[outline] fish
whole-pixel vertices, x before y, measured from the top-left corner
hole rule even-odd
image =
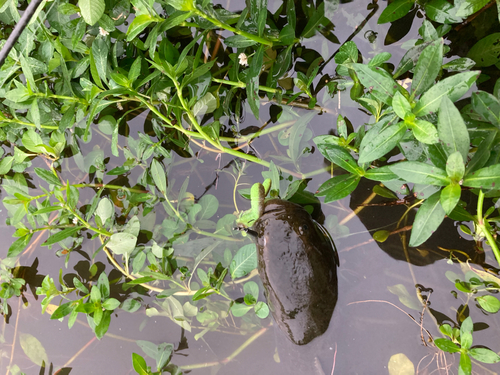
[[[338,297],[337,267],[339,263],[337,251],[332,239],[324,227],[312,219],[308,212],[301,206],[295,203],[276,198],[265,201],[261,216],[255,222],[249,232],[252,236],[257,248],[258,268],[272,316],[282,332],[296,345],[305,345],[324,333],[328,329]]]

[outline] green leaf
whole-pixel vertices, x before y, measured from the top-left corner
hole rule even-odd
[[[439,226],[445,217],[445,213],[440,203],[440,192],[437,192],[432,195],[422,204],[418,210],[414,221],[409,244],[412,247],[418,246],[427,240]]]
[[[500,186],[500,164],[496,164],[488,167],[486,167],[470,173],[466,175],[463,181],[463,186],[485,189],[498,189]]]
[[[441,24],[446,24],[461,23],[463,18],[454,16],[457,9],[452,4],[446,0],[432,0],[434,1],[427,2],[424,7],[427,18],[428,17],[432,20]]]
[[[431,123],[427,121],[418,119],[410,126],[416,139],[423,143],[428,144],[433,144],[438,142],[439,140],[438,136],[438,132],[435,126]]]
[[[107,62],[109,49],[105,39],[100,37],[98,37],[93,41],[92,46],[92,54],[91,59],[93,59],[99,77],[101,81],[107,82]]]
[[[169,2],[168,4],[175,8],[175,9],[183,11],[189,11],[194,9],[194,1],[192,0],[169,0]]]
[[[8,250],[7,257],[15,257],[18,255],[26,248],[30,241],[33,235],[33,233],[29,233],[24,236],[19,238],[15,241],[11,245]]]
[[[412,109],[410,104],[406,98],[398,91],[394,93],[394,96],[392,102],[392,106],[394,110],[394,111],[398,116],[400,118],[404,120],[407,115],[411,113]]]
[[[0,175],[3,175],[8,173],[11,169],[12,165],[14,161],[14,157],[12,156],[6,156],[8,157],[3,157],[1,161],[0,162]]]
[[[237,48],[246,48],[259,43],[255,41],[250,39],[249,39],[244,36],[240,35],[234,35],[225,39],[224,42],[228,47]]]
[[[454,102],[461,98],[470,88],[479,76],[480,72],[478,71],[473,71],[456,74],[440,81],[423,93],[412,112],[418,117],[424,116],[438,111],[443,97],[448,96],[451,101]]]
[[[243,303],[239,303],[236,302],[231,306],[231,310],[232,314],[236,317],[240,317],[244,315],[251,309],[252,309],[252,306],[249,306]]]
[[[139,354],[133,353],[132,354],[132,366],[134,366],[134,370],[140,375],[147,375],[149,374],[148,367],[145,360]]]
[[[259,301],[254,305],[254,309],[255,313],[259,318],[264,319],[268,317],[270,311],[268,305],[265,303],[261,301]]]
[[[151,164],[150,172],[152,176],[156,186],[160,192],[164,195],[166,194],[166,188],[167,190],[166,181],[166,177],[164,169],[164,167],[155,159],[154,158]]]
[[[423,50],[419,58],[416,66],[414,70],[414,74],[412,82],[411,93],[412,99],[424,92],[433,85],[436,78],[441,68],[443,57],[443,39],[441,38],[432,43]]]
[[[45,149],[43,146],[43,141],[39,134],[34,131],[33,129],[30,129],[24,133],[22,137],[23,146],[30,151],[34,153],[44,153]]]
[[[78,4],[80,8],[80,11],[86,23],[92,26],[100,19],[104,12],[105,8],[105,4],[104,0],[79,0]]]
[[[47,183],[52,184],[58,186],[63,186],[63,185],[59,179],[53,173],[41,168],[35,167],[34,170],[38,177],[39,177],[47,182]]]
[[[301,35],[302,38],[308,38],[314,36],[324,16],[324,2],[322,2],[313,13],[311,17],[309,17],[308,21]]]
[[[260,99],[258,94],[259,88],[259,76],[262,66],[263,62],[264,50],[264,45],[260,45],[255,54],[249,66],[249,67],[246,79],[246,88],[248,103],[256,119],[259,119],[259,113]]]
[[[460,360],[459,375],[470,375],[472,370],[470,357],[468,356],[467,352],[463,351],[462,351],[460,356]]]
[[[425,163],[409,161],[406,162],[401,162],[391,165],[389,169],[399,177],[405,181],[421,184],[428,185],[446,186],[451,182],[445,171],[437,167]]]
[[[441,205],[448,216],[454,209],[458,203],[460,199],[461,193],[461,188],[459,184],[455,183],[451,183],[451,184],[447,186],[441,191],[440,198]]]
[[[395,21],[407,15],[413,6],[415,2],[414,0],[396,0],[391,3],[387,5],[383,12],[381,13],[377,22],[379,24]]]
[[[495,313],[499,311],[500,309],[500,301],[496,297],[489,295],[485,295],[487,296],[480,296],[476,298],[476,302],[477,301],[481,307],[481,308],[490,313]]]
[[[117,299],[113,298],[108,298],[102,303],[102,307],[106,309],[111,311],[117,309],[120,304],[120,303]]]
[[[468,131],[460,113],[451,100],[446,95],[442,99],[438,116],[438,132],[443,148],[448,155],[459,152],[464,162],[466,161],[469,150],[470,140]]]
[[[485,121],[489,122],[498,127],[500,127],[500,103],[498,99],[494,96],[486,92],[482,91],[477,91],[472,94],[472,107],[479,115],[484,118],[479,121]]]
[[[74,227],[69,227],[62,230],[50,236],[45,242],[40,245],[43,246],[48,246],[54,244],[63,240],[71,236],[80,230],[86,227],[82,226],[76,226]]]
[[[446,352],[451,353],[460,352],[460,348],[450,340],[443,338],[438,338],[434,340],[435,345],[440,349]]]
[[[448,158],[446,165],[446,170],[448,175],[453,181],[458,182],[463,178],[465,171],[465,166],[462,157],[458,151],[451,154]]]
[[[365,88],[371,91],[372,95],[388,105],[391,105],[393,96],[397,90],[397,84],[389,73],[380,67],[373,67],[357,63],[350,65],[355,71],[359,79]]]
[[[382,167],[369,169],[366,171],[364,177],[371,180],[378,181],[382,181],[380,182],[386,181],[397,180],[398,178],[390,169],[388,165]],[[390,197],[393,198],[397,198],[394,196]]]
[[[137,238],[135,235],[128,233],[114,233],[110,238],[110,240],[106,243],[106,247],[110,249],[116,254],[130,254],[135,248],[137,242]]]
[[[210,194],[207,194],[202,197],[198,202],[201,206],[201,210],[198,214],[198,220],[206,220],[211,218],[217,211],[219,207],[219,203],[218,199],[214,196]]]
[[[140,15],[135,17],[134,19],[129,26],[129,27],[127,31],[127,41],[131,41],[138,35],[147,27],[148,27],[150,23],[157,21],[148,14],[142,14]]]
[[[316,143],[320,152],[326,159],[342,168],[347,171],[354,174],[359,175],[363,175],[363,170],[357,164],[355,160],[349,152],[345,149],[339,146],[333,144],[319,143],[314,139]]]
[[[462,1],[456,12],[456,16],[465,18],[475,13],[480,10],[490,1],[488,0],[465,0],[463,1]]]
[[[495,363],[500,362],[500,356],[496,353],[486,348],[471,348],[468,352],[470,356],[478,361],[485,363]]]
[[[473,59],[476,63],[476,67],[487,67],[496,64],[500,59],[500,33],[492,33],[483,38],[476,43],[468,52],[467,57]]]
[[[398,145],[398,144],[406,132],[407,128],[403,122],[398,123],[387,127],[384,130],[380,131],[382,126],[378,126],[376,125],[369,130],[361,142],[360,147],[360,151],[358,163],[361,164],[367,163],[377,159],[385,155]],[[381,125],[385,125],[383,122]]]
[[[157,370],[160,371],[168,362],[174,350],[174,346],[172,344],[168,343],[163,343],[157,346],[157,352],[155,356]]]
[[[50,318],[51,319],[60,319],[69,314],[74,310],[73,301],[70,301],[59,306],[52,314]]]
[[[471,318],[467,317],[462,323],[460,329],[460,344],[463,350],[464,349],[468,349],[472,346],[473,338],[472,340],[473,323]]]
[[[318,192],[314,195],[319,196],[325,196],[325,203],[341,199],[347,197],[357,186],[359,182],[360,178],[358,175],[350,174],[345,174],[338,176],[336,176],[328,180],[319,187]]]
[[[280,42],[286,45],[290,45],[294,43],[295,37],[295,30],[291,25],[287,25],[280,31],[279,38]]]
[[[234,257],[231,263],[230,268],[230,273],[233,279],[245,276],[257,267],[257,259],[256,248],[255,244],[249,244],[240,248]]]

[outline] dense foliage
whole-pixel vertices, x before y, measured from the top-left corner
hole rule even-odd
[[[339,114],[335,134],[316,136],[313,141],[336,175],[323,183],[316,194],[328,202],[348,197],[363,177],[382,183],[376,191],[390,197],[413,196],[408,210],[418,207],[408,246],[422,245],[447,217],[473,225],[461,229],[474,236],[480,249],[483,239],[499,264],[497,200],[500,195],[499,129],[500,125],[500,81],[493,81],[498,74],[498,16],[485,26],[465,57],[450,59],[450,43],[459,31],[458,26],[479,17],[489,21],[496,10],[488,1],[394,0],[379,14],[378,23],[396,22],[423,14],[419,34],[396,67],[390,64],[391,54],[383,51],[367,60],[350,39],[327,57],[300,44],[318,34],[338,44],[330,18],[339,5],[335,0],[311,2],[287,0],[272,14],[265,0],[250,0],[243,12],[232,12],[205,0],[81,0],[77,3],[62,0],[44,1],[0,70],[0,157],[2,199],[15,239],[4,256],[0,273],[3,314],[9,316],[8,300],[25,291],[25,280],[16,276],[16,260],[30,244],[38,242],[38,233],[49,233],[42,245],[66,260],[83,252],[89,263],[88,278],[68,280],[47,275],[35,293],[44,296],[41,307],[56,319],[66,317],[70,328],[82,313],[99,339],[106,333],[114,310],[137,311],[147,290],[156,293],[157,307],[147,307],[147,316],[164,315],[188,331],[194,319],[204,327],[195,338],[218,328],[226,316],[247,316],[246,328],[254,330],[269,313],[268,305],[259,299],[259,284],[246,278],[257,266],[255,247],[234,230],[236,216],[229,213],[216,220],[220,201],[210,193],[196,199],[189,191],[189,176],[178,191],[173,191],[173,155],[195,156],[197,149],[234,157],[222,172],[234,177],[233,202],[237,212],[236,193],[249,197],[240,181],[251,162],[266,167],[263,177],[272,179],[271,194],[311,205],[316,201],[305,189],[308,183],[299,162],[311,152],[312,133],[306,126],[321,109],[322,102],[346,90],[372,120],[355,128]],[[438,339],[435,344],[444,351],[461,353],[460,366],[462,373],[471,373],[470,357],[488,363],[500,361],[498,354],[472,345],[472,321],[464,315],[461,328],[443,327],[442,332],[453,340]],[[490,292],[500,289],[500,278],[474,269],[466,281],[450,278],[463,293],[487,292],[476,299],[480,307],[493,314],[500,309],[500,302]],[[152,371],[141,356],[133,354],[133,366],[139,374],[181,371],[169,363],[172,345],[141,342],[142,349],[157,362]],[[252,139],[275,132],[288,154],[268,161],[250,150]],[[248,132],[239,127],[244,112],[258,119],[262,101],[273,101],[273,123]],[[26,4],[0,0],[0,19],[4,36],[8,35]],[[102,250],[122,277],[110,279],[92,260]],[[131,133],[126,121],[140,113],[147,117],[148,132]],[[335,77],[321,73],[330,61],[335,61]],[[229,294],[241,283],[244,293],[237,302]],[[463,194],[477,195],[475,207],[466,206]],[[479,83],[485,85],[464,101],[459,100]],[[133,186],[120,184],[122,175],[133,175]],[[82,251],[90,241],[100,241],[96,251]],[[367,6],[372,18],[379,6],[375,0]],[[381,242],[391,234],[381,230],[374,235]],[[111,297],[110,286],[118,290],[117,298]],[[411,86],[405,88],[403,78],[411,78]],[[310,110],[299,115],[294,106]]]

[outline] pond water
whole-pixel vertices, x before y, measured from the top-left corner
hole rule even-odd
[[[273,322],[271,315],[261,320],[251,311],[241,318],[228,315],[220,319],[216,329],[197,337],[205,328],[195,317],[191,320],[191,332],[175,323],[146,291],[131,295],[142,301],[142,307],[132,314],[118,309],[112,314],[109,330],[101,340],[97,340],[84,315],[80,313],[72,329],[68,329],[67,321],[50,320],[49,312],[41,315],[40,301],[44,298],[34,293],[45,275],[51,275],[56,282],[61,267],[67,281],[77,275],[89,281],[89,267],[94,262],[107,274],[110,281],[119,279],[119,275],[102,250],[93,261],[89,256],[100,247],[100,243],[85,235],[81,245],[71,256],[67,265],[50,250],[39,245],[48,237],[42,234],[19,259],[29,287],[23,298],[10,300],[12,316],[2,325],[0,371],[9,375],[9,368],[16,365],[26,374],[42,373],[21,348],[34,337],[40,342],[51,365],[45,374],[133,374],[132,353],[144,354],[135,341],[144,340],[157,344],[170,343],[175,346],[171,362],[187,374],[388,374],[389,362],[401,354],[411,361],[417,374],[457,374],[459,356],[444,353],[429,343],[429,336],[441,337],[437,324],[457,322],[457,313],[468,299],[445,275],[451,271],[463,277],[460,263],[449,263],[450,251],[467,253],[472,260],[485,257],[485,263],[494,264],[492,252],[476,255],[473,238],[466,238],[453,221],[448,218],[430,240],[417,248],[407,248],[407,231],[394,234],[384,243],[377,243],[371,235],[379,229],[393,230],[407,208],[403,205],[375,205],[391,200],[371,194],[374,184],[364,179],[352,195],[336,202],[321,205],[325,226],[333,238],[339,253],[338,284],[338,300],[328,330],[308,345],[298,346],[291,344]],[[294,122],[315,112],[303,133],[311,152],[299,157],[296,163],[284,163],[289,148],[278,131],[255,138],[250,147],[256,155],[298,175],[303,174],[311,177],[306,190],[313,193],[331,176],[330,165],[315,147],[312,137],[336,132],[337,115],[341,114],[351,122],[354,130],[371,119],[349,96],[349,90],[336,93],[332,99],[325,87],[317,96],[322,113],[295,107],[286,107],[278,123]],[[188,177],[187,191],[197,199],[210,194],[217,198],[219,205],[214,221],[234,212],[233,192],[235,182],[234,157],[210,152],[191,144],[195,157],[185,157],[173,152],[168,171],[169,187],[175,200]],[[408,33],[390,46],[384,45],[391,24],[377,25],[377,18],[386,5],[381,1],[380,8],[352,39],[365,60],[384,50],[393,54],[389,62],[397,66],[405,52],[405,42],[416,38],[421,19],[415,17]],[[202,249],[212,246],[212,252],[198,266],[206,271],[223,259],[226,248],[233,252],[252,241],[235,232],[232,236],[242,242],[202,242],[204,237],[191,233],[190,240],[201,240],[175,249],[179,265],[193,266],[193,260]],[[332,16],[333,34],[344,43],[371,12],[362,0],[342,4]],[[475,323],[474,344],[483,345],[495,351],[499,350],[500,321],[497,314],[486,315],[470,301],[470,315]],[[110,157],[107,170],[123,164],[124,160],[111,155],[109,134],[95,127],[90,144],[82,145],[82,153],[100,150]],[[128,132],[119,135],[119,145],[125,145],[139,133],[151,131],[151,121],[146,111],[128,117]],[[252,126],[261,127],[271,116],[277,105],[261,100],[260,120],[255,119],[248,105],[243,106],[244,114],[240,129]],[[305,48],[315,50],[328,59],[340,47],[318,34],[302,42]],[[239,182],[241,188],[248,188],[255,182],[263,181],[262,173],[269,169],[255,164],[247,163]],[[144,170],[136,166],[130,173],[117,176],[104,175],[104,183],[134,187]],[[89,176],[80,172],[73,158],[68,158],[61,176],[73,183],[91,183]],[[140,218],[142,224],[147,222],[151,233],[159,229],[167,213],[158,204],[147,219]],[[243,282],[226,275],[225,289],[231,299],[244,298]],[[224,310],[225,298],[214,295],[196,305],[219,311]],[[500,374],[500,365],[489,365],[473,362],[473,374]],[[8,212],[2,208],[0,233],[10,245],[13,228],[4,225]],[[111,296],[125,300],[122,281],[111,285]],[[239,210],[250,208],[250,202],[236,193],[235,199]],[[259,301],[265,301],[262,284],[255,271],[249,279],[259,285]],[[335,75],[336,64],[332,61],[321,70],[323,75]],[[80,193],[80,201],[85,205],[94,194],[83,189]],[[242,9],[242,4],[228,2],[224,7],[234,11]],[[426,308],[417,297],[416,284],[427,302]],[[33,173],[31,182],[35,191],[40,183]],[[33,167],[44,167],[43,160],[33,160]],[[158,308],[158,315],[147,314],[145,309]],[[182,295],[178,297],[182,305],[192,297]],[[122,211],[120,199],[115,199],[116,212]],[[280,2],[269,2],[269,9],[276,10]],[[146,244],[148,239],[145,234],[139,243]],[[411,224],[411,217],[402,226]],[[195,273],[193,282],[200,282]]]

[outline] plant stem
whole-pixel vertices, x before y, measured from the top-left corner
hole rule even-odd
[[[477,216],[478,221],[477,225],[481,230],[485,236],[490,246],[499,265],[500,265],[500,251],[496,242],[491,233],[485,224],[483,217],[483,212],[484,194],[482,190],[480,190],[478,195]]]

